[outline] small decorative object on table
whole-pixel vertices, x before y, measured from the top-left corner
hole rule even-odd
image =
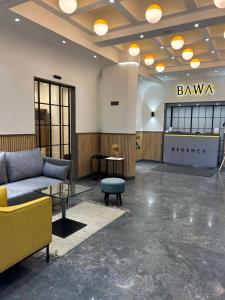
[[[112,156],[117,157],[119,156],[119,152],[120,148],[118,144],[113,144],[112,147]]]

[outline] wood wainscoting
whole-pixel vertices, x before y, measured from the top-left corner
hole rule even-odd
[[[137,142],[140,146],[142,148],[138,150],[136,147],[136,157],[137,161],[140,160],[161,161],[162,161],[162,151],[163,137],[163,133],[161,132],[150,132],[145,131],[143,132],[137,132]]]
[[[112,155],[112,145],[114,144],[118,144],[120,148],[119,155],[120,156],[125,158],[124,173],[125,177],[126,177],[130,178],[135,177],[135,173],[136,153],[136,134],[125,134],[101,133],[100,136],[100,152],[103,154],[110,156]],[[120,169],[119,172],[121,171]]]
[[[36,146],[36,138],[35,134],[25,135],[21,135],[0,135],[0,151],[13,152],[17,151],[30,150],[35,148]]]
[[[94,154],[98,154],[100,150],[100,134],[98,133],[77,133],[77,137],[78,157],[78,178],[87,176],[91,174],[91,158]]]

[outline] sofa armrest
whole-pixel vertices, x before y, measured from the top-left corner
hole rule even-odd
[[[39,199],[15,206],[0,208],[0,226],[1,230],[0,239],[0,273],[2,272],[11,266],[46,246],[52,241],[52,205],[50,197],[44,197]]]
[[[67,180],[70,182],[72,182],[73,174],[73,161],[71,160],[60,159],[56,159],[48,157],[44,157],[44,162],[46,162],[50,163],[54,165],[61,166],[68,166],[69,168],[67,176]]]

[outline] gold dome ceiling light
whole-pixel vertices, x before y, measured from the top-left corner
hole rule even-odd
[[[184,38],[182,36],[178,35],[179,36],[174,36],[172,39],[171,43],[171,47],[175,50],[177,50],[181,49],[184,45]]]
[[[200,63],[201,64],[199,59],[197,58],[195,58],[191,60],[190,64],[191,68],[196,69],[200,67]]]
[[[164,72],[165,68],[165,65],[162,63],[158,63],[156,66],[156,70],[159,74],[160,73]]]
[[[162,11],[161,7],[157,4],[153,4],[149,6],[147,7],[149,8],[147,8],[145,13],[146,19],[148,22],[153,24],[159,22],[162,17]]]
[[[130,52],[128,53],[132,56],[136,56],[140,54],[140,49],[139,45],[134,43],[135,44],[131,44],[128,51]]]
[[[184,60],[188,60],[192,59],[194,54],[192,49],[188,48],[189,49],[185,49],[182,54],[182,56]]]
[[[153,55],[149,54],[150,55],[146,55],[144,58],[144,63],[148,66],[149,66],[153,65],[155,60]]]
[[[106,20],[101,18],[102,19],[97,19],[94,24],[94,30],[97,35],[102,36],[106,35],[108,31],[108,24]]]
[[[214,3],[217,8],[225,8],[225,0],[214,0]]]
[[[59,6],[62,11],[67,14],[71,14],[74,13],[77,8],[77,1],[75,0],[59,0]]]

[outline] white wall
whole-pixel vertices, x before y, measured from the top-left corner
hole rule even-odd
[[[85,56],[80,49],[74,50],[74,53],[64,50],[63,45],[44,42],[33,37],[20,33],[12,28],[0,23],[0,39],[1,40],[0,51],[0,134],[31,134],[35,132],[34,125],[34,76],[43,78],[53,80],[53,74],[60,74],[63,78],[62,82],[76,86],[76,128],[77,132],[94,132],[98,131],[98,89],[97,87],[101,65],[94,61],[91,54],[90,57]]]
[[[122,65],[118,64],[117,65],[113,65],[103,68],[100,81],[99,88],[100,99],[99,104],[99,109],[100,131],[107,133],[136,133],[136,108],[138,81],[138,69],[137,65],[133,64]],[[119,106],[111,106],[111,101],[119,101]]]
[[[145,79],[140,80],[139,83],[137,103],[137,116],[136,125],[137,131],[163,131],[164,113],[164,107],[165,103],[186,102],[194,102],[221,101],[225,101],[224,76],[212,76],[208,77],[189,78],[182,80],[168,80],[161,84],[156,83]],[[177,85],[191,85],[195,83],[200,83],[212,84],[215,91],[213,95],[208,94],[204,96],[191,96],[189,95],[180,97],[176,95]],[[151,111],[155,111],[155,117],[151,119]]]

